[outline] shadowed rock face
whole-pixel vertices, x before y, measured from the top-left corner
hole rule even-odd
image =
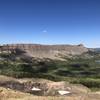
[[[0,51],[10,51],[14,50],[19,49],[26,52],[27,54],[28,55],[33,57],[42,58],[49,58],[53,59],[60,58],[62,56],[75,55],[79,55],[85,52],[88,52],[88,49],[83,46],[82,44],[78,45],[46,45],[32,44],[14,44],[10,45],[12,44],[8,44],[6,45],[0,46]]]

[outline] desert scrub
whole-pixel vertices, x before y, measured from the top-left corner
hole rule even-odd
[[[88,86],[86,87],[93,89],[91,90],[95,89],[98,90],[96,89],[100,90],[100,79],[86,78],[79,78],[77,79],[77,78],[71,81],[70,82],[70,83],[77,84],[83,84],[84,86]]]

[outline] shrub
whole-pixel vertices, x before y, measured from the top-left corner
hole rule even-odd
[[[88,78],[84,79],[86,78],[82,78],[80,79],[79,79],[71,81],[71,83],[78,84],[82,84],[90,88],[99,88],[100,90],[100,80],[96,79],[92,79]]]

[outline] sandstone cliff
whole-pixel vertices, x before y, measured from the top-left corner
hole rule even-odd
[[[75,55],[79,55],[85,52],[88,52],[88,49],[81,44],[79,45],[47,45],[33,44],[8,44],[0,46],[0,51],[2,52],[6,52],[4,51],[8,52],[15,51],[17,49],[24,51],[26,54],[32,57],[43,58],[49,58],[54,59],[59,58],[64,56]]]

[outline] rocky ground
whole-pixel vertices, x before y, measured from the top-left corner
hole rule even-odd
[[[74,96],[75,95],[71,96],[35,96],[31,94],[27,93],[24,93],[17,91],[6,88],[0,87],[0,100],[100,100],[100,93],[89,93],[86,95],[80,95],[76,96],[78,95]]]
[[[27,78],[21,79],[17,79],[9,77],[4,76],[0,76],[0,100],[100,100],[100,92],[91,92],[91,90],[81,85],[75,85],[63,82],[55,82],[42,79],[25,79]],[[25,88],[29,89],[29,88],[31,89],[32,88],[31,85],[42,89],[43,93],[40,95],[34,94],[34,92],[29,91],[25,91],[24,92]],[[57,93],[58,90],[67,90],[71,92],[72,93],[62,96],[58,94]],[[27,86],[22,88],[24,89],[22,90],[18,89],[20,86],[21,85]],[[43,94],[44,92],[44,87],[45,89],[45,94]],[[28,86],[29,86],[31,87],[28,88]]]

